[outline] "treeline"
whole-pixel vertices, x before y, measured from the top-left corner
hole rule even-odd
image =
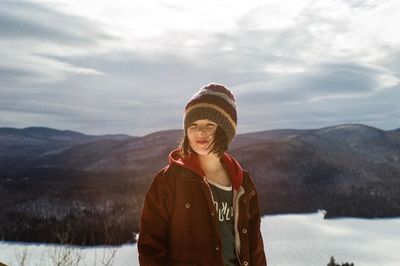
[[[7,218],[2,220],[2,224],[0,230],[2,240],[30,242],[63,243],[82,245],[123,244],[121,243],[135,242],[135,234],[138,230],[137,225],[138,220],[133,218],[132,211],[123,215],[117,214],[114,216],[111,214],[106,216],[101,214],[79,215],[70,214],[60,220],[57,219],[53,216],[47,219],[43,219],[22,214],[9,212]]]
[[[59,237],[68,235],[67,243],[83,245],[120,244],[124,243],[135,242],[136,234],[139,230],[140,213],[144,194],[147,187],[147,182],[135,180],[138,173],[126,173],[102,174],[86,172],[60,171],[55,172],[51,171],[32,171],[29,176],[17,177],[0,180],[0,192],[4,198],[0,203],[0,240],[32,242],[59,243],[66,242]]]
[[[400,190],[400,185],[396,184],[383,184],[367,183],[362,186],[352,186],[345,190],[333,186],[319,185],[299,186],[293,189],[293,185],[286,182],[274,182],[264,186],[257,186],[259,194],[262,213],[267,214],[294,213],[314,212],[319,209],[323,209],[327,211],[325,218],[346,217],[376,218],[383,217],[400,217],[400,194],[396,193]]]
[[[338,264],[340,263],[336,263],[334,257],[332,256],[329,263],[328,262],[327,266],[355,266],[354,263],[347,263],[349,262]]]

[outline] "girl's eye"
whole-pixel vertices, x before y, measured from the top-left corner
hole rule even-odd
[[[211,124],[199,125],[195,124],[189,125],[188,129],[195,131],[201,128],[203,130],[215,130],[216,126],[217,125],[213,124],[209,123]]]

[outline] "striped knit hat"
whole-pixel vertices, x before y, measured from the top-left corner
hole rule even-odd
[[[209,119],[215,123],[225,131],[230,143],[233,139],[236,133],[237,123],[237,108],[234,97],[230,90],[223,85],[211,83],[200,89],[190,100],[185,107],[184,120],[184,124],[185,134],[190,124],[191,124],[197,120],[204,119]]]

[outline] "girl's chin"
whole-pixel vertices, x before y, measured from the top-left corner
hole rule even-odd
[[[202,155],[208,155],[210,151],[210,149],[205,146],[206,147],[191,146],[192,150],[194,150],[197,154]]]
[[[208,155],[209,151],[209,149],[205,149],[195,148],[194,149],[192,148],[197,154],[202,155]]]

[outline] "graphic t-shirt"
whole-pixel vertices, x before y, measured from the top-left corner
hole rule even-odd
[[[214,200],[214,205],[216,209],[217,219],[219,223],[222,240],[222,249],[224,260],[224,266],[235,266],[239,265],[236,255],[235,250],[234,243],[234,233],[233,200],[233,191],[231,186],[227,187],[214,182],[208,178],[207,180],[210,185]]]

